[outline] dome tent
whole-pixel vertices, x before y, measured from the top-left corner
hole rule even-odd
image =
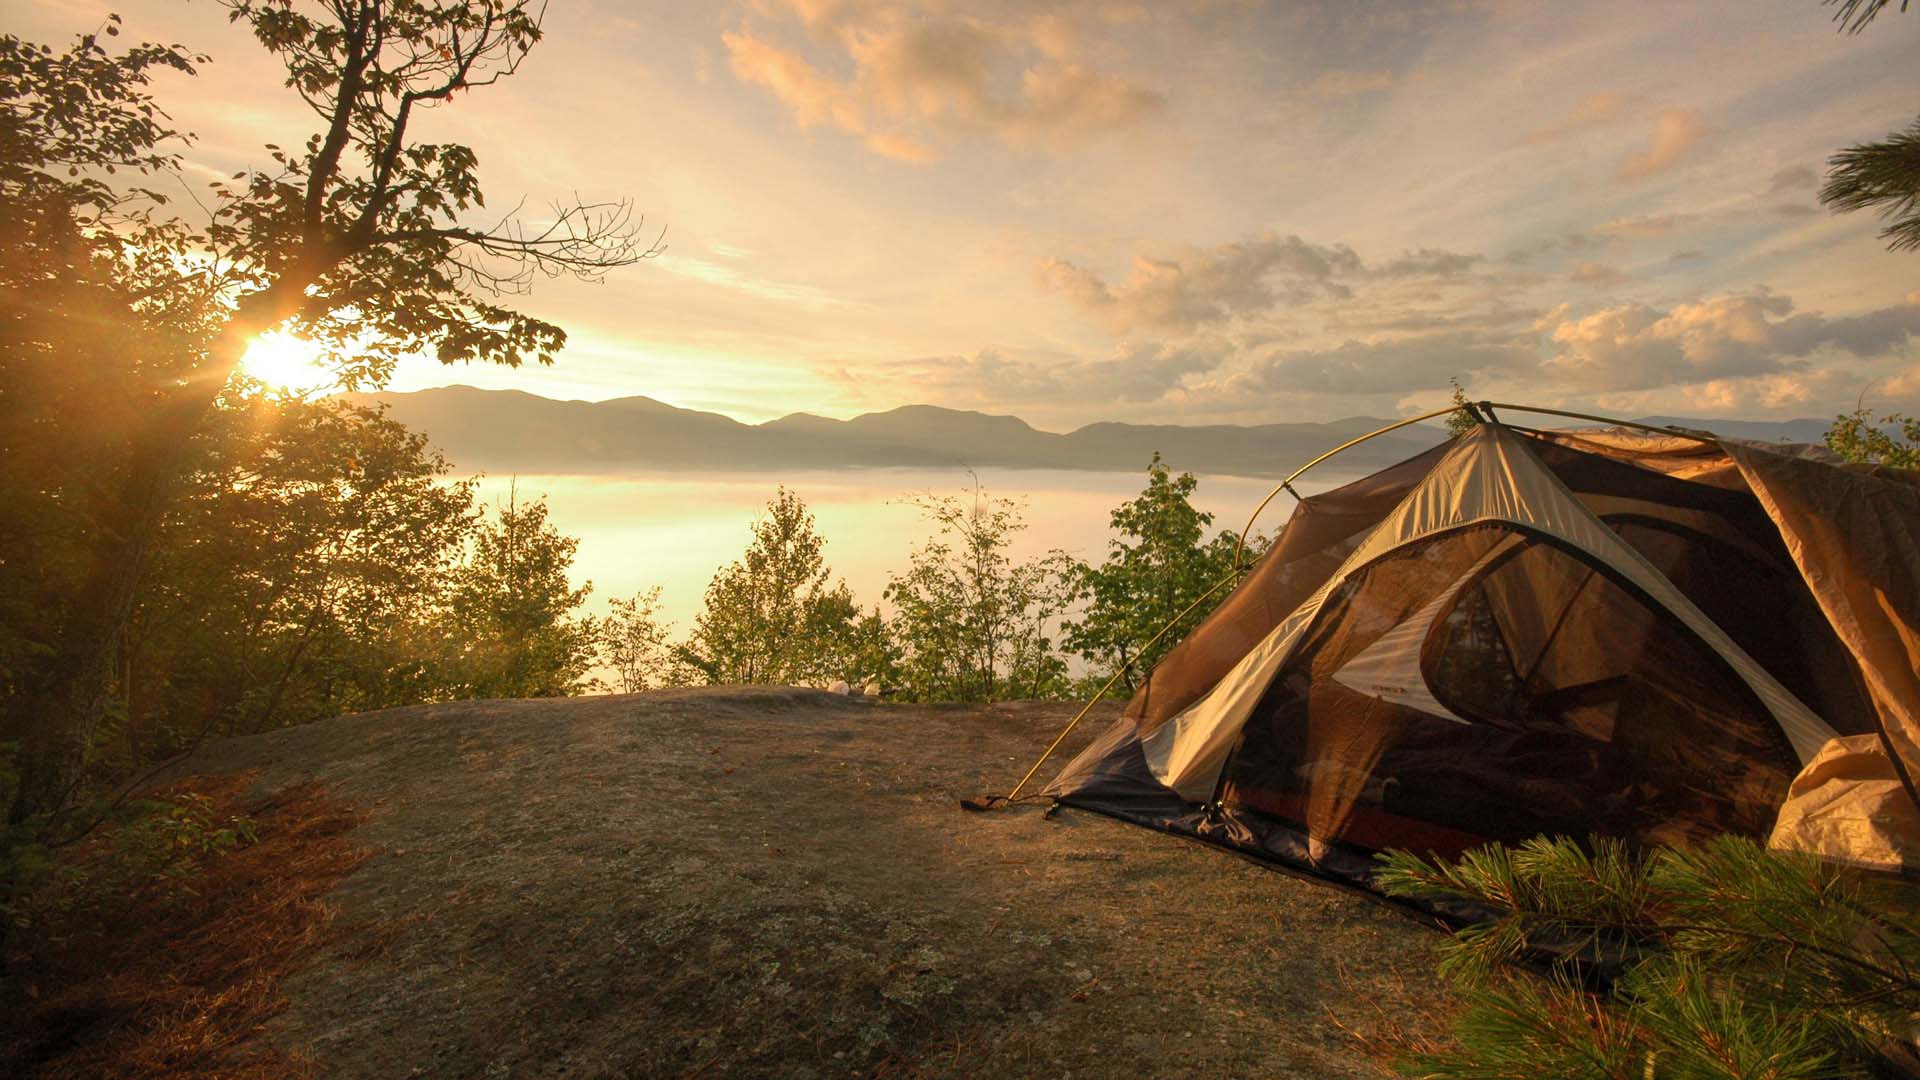
[[[1823,451],[1670,435],[1532,431],[1491,422],[1368,478],[1302,501],[1274,544],[1222,604],[1152,671],[1118,720],[1042,790],[1056,800],[1365,886],[1375,852],[1394,847],[1440,856],[1543,834],[1616,836],[1638,844],[1683,843],[1730,831],[1884,870],[1912,869],[1920,859],[1920,674],[1920,477],[1897,470],[1839,466]]]

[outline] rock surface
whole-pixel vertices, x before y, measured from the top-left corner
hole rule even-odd
[[[1072,713],[1071,705],[1023,703],[969,708],[879,704],[816,691],[726,688],[559,700],[462,702],[353,716],[208,747],[192,762],[195,772],[259,769],[262,790],[313,778],[372,813],[360,835],[376,854],[328,898],[342,913],[266,1038],[309,1053],[328,1077],[978,1076],[1373,1077],[1388,1071],[1355,1035],[1397,1026],[1430,1031],[1447,1004],[1430,974],[1437,933],[1366,897],[1258,867],[1220,851],[1066,808],[1049,820],[1031,803],[982,815],[961,812],[956,798],[1007,788]],[[1114,715],[1108,709],[1086,721],[1062,752],[1077,750]]]

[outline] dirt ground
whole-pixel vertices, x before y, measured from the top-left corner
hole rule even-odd
[[[260,769],[259,791],[315,779],[371,816],[355,835],[375,853],[327,897],[341,912],[316,960],[287,984],[292,1003],[262,1037],[313,1058],[327,1077],[654,1077],[731,1076],[1374,1077],[1389,1071],[1367,1042],[1384,1029],[1434,1030],[1448,1003],[1430,976],[1436,932],[1365,897],[1255,866],[1221,851],[1067,808],[1048,820],[1036,804],[970,815],[955,800],[1008,787],[1074,709],[1057,703],[958,708],[871,704],[811,691],[725,688],[579,699],[456,703],[354,716],[211,746],[190,763],[196,773]],[[1078,749],[1112,712],[1091,718],[1065,749]]]

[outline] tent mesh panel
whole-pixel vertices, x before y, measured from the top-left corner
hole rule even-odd
[[[1429,538],[1380,559],[1342,584],[1248,722],[1242,742],[1223,774],[1220,803],[1300,828],[1318,844],[1374,850],[1395,846],[1450,855],[1490,840],[1518,841],[1540,833],[1613,835],[1638,842],[1684,842],[1724,832],[1764,834],[1797,766],[1790,747],[1765,709],[1727,665],[1679,622],[1580,553],[1503,525],[1482,525]],[[1410,620],[1423,620],[1403,678],[1423,685],[1349,685],[1341,670]]]

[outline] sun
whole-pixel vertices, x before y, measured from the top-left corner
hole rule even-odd
[[[241,360],[241,369],[243,373],[265,384],[274,391],[290,394],[305,394],[331,387],[339,380],[336,373],[318,362],[319,348],[314,343],[281,333],[269,333],[255,337]]]

